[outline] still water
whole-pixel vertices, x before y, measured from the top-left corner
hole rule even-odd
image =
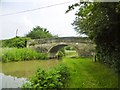
[[[20,78],[9,76],[7,76],[2,73],[0,73],[0,90],[3,88],[18,88],[22,86],[22,84],[27,82],[27,79],[25,78]]]
[[[1,63],[0,61],[0,68],[1,66],[2,70],[0,70],[0,89],[1,90],[1,88],[16,88],[21,87],[22,84],[28,81],[27,80],[26,78],[30,78],[36,71],[38,68],[42,68],[46,70],[48,70],[48,69],[53,67],[59,64],[61,62],[58,60],[32,60],[28,61],[25,61],[15,62]],[[18,77],[25,77],[23,78],[16,78]]]

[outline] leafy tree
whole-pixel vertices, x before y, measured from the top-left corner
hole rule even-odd
[[[74,7],[78,6],[80,7],[77,13],[76,14],[76,19],[74,21],[72,25],[75,26],[75,30],[79,33],[85,34],[89,36],[89,38],[95,42],[96,44],[96,48],[97,58],[100,62],[105,63],[112,67],[117,68],[115,69],[120,70],[118,67],[119,63],[120,53],[119,51],[120,47],[119,43],[120,44],[119,36],[120,34],[118,25],[119,27],[120,25],[120,2],[80,2],[82,3],[78,3],[71,6],[69,6],[69,10],[67,12],[73,9],[74,9]]]
[[[29,32],[26,36],[31,38],[32,39],[37,39],[44,38],[48,38],[53,37],[51,33],[46,29],[44,28],[39,27],[41,26],[35,26],[37,27],[33,28],[33,30]]]

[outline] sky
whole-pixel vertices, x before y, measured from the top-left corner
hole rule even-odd
[[[73,4],[77,2],[79,2],[79,0],[1,0],[0,5],[0,39],[7,39],[12,38],[16,36],[16,31],[18,28],[18,36],[24,36],[29,32],[31,31],[33,27],[40,26],[43,28],[47,28],[53,35],[57,35],[60,37],[66,37],[75,36],[73,37],[79,36],[75,31],[73,26],[71,24],[75,18],[75,14],[76,10],[74,10],[66,14],[65,13],[65,12],[68,8],[68,6]],[[67,3],[50,7],[40,9],[32,11],[25,12],[23,13],[13,14],[14,13],[29,10],[44,7],[61,3],[65,3],[63,2],[70,2],[68,3]],[[7,14],[11,14],[12,15],[5,15]]]

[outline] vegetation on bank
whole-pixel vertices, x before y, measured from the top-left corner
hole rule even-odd
[[[46,71],[40,68],[38,69],[34,75],[30,80],[28,83],[23,84],[22,88],[43,88],[50,89],[48,88],[52,89],[61,88],[65,87],[65,85],[69,77],[69,75],[68,68],[63,64],[61,64],[59,65],[53,69],[48,70]]]
[[[86,57],[78,58],[71,58],[67,57],[63,59],[63,63],[68,67],[69,73],[70,74],[69,81],[67,83],[67,87],[65,88],[118,88],[118,73],[115,73],[114,70],[113,70],[110,68],[106,66],[105,65],[98,62],[93,62],[93,58],[84,58]]]
[[[108,67],[104,65],[97,62],[96,63],[92,61],[92,58],[82,58],[84,57],[80,58],[71,58],[66,57],[65,59],[64,57],[61,63],[65,65],[60,66],[61,64],[52,69],[44,70],[42,68],[38,69],[36,73],[34,75],[30,80],[30,83],[25,84],[24,83],[23,88],[50,88],[54,89],[59,88],[118,88],[118,77],[117,73],[116,73]],[[54,69],[57,67],[59,69]],[[62,72],[60,73],[58,75],[58,72]],[[62,84],[63,82],[61,81],[64,81],[64,84]],[[63,76],[62,74],[63,72]]]
[[[3,49],[5,47],[13,48],[14,47],[18,48],[22,48],[26,47],[28,39],[29,41],[30,39],[31,38],[21,37],[17,37],[19,36],[9,39],[3,40],[2,41],[2,45]]]
[[[94,41],[96,45],[96,52],[97,60],[102,63],[104,63],[115,69],[116,71],[120,71],[120,66],[119,68],[120,60],[119,62],[120,54],[120,41],[119,37],[120,33],[119,29],[120,23],[120,2],[82,2],[74,4],[70,6],[69,5],[69,10],[67,10],[67,12],[73,9],[77,6],[79,7],[78,11],[76,13],[76,17],[73,23],[73,25],[78,33],[87,35],[90,39]],[[87,1],[91,1],[89,0],[84,0]]]
[[[2,57],[2,62],[8,62],[15,61],[19,61],[34,60],[43,60],[48,59],[48,55],[44,53],[40,53],[32,49],[26,48],[2,48],[2,52],[1,59]]]

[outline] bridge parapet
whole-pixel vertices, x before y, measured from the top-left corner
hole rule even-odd
[[[39,44],[52,43],[57,43],[61,42],[72,43],[91,43],[93,42],[89,39],[85,37],[61,37],[57,38],[52,38],[40,39],[36,39],[28,41],[28,44],[32,43],[31,44],[33,43],[35,44]]]

